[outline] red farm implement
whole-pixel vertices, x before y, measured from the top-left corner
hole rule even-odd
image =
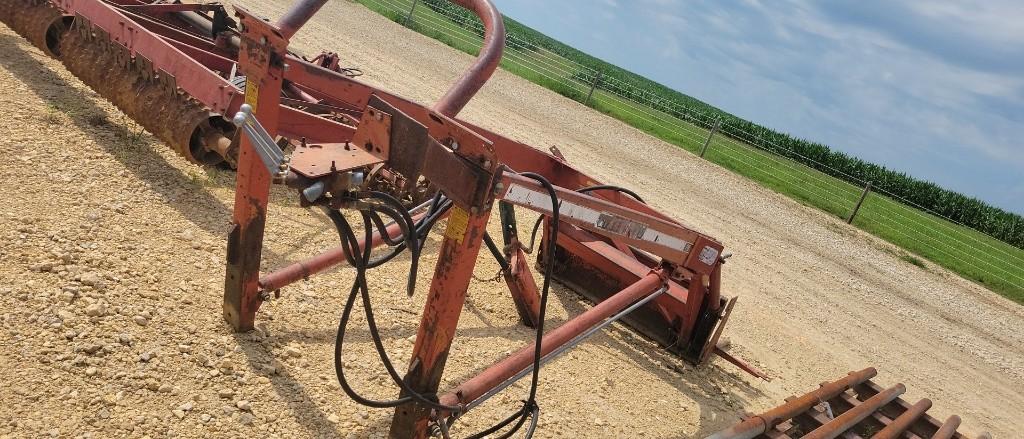
[[[722,295],[723,244],[647,206],[634,191],[600,183],[574,168],[556,153],[549,154],[455,118],[498,66],[505,39],[502,17],[488,0],[454,0],[480,17],[486,29],[481,55],[436,105],[425,106],[362,83],[328,51],[310,61],[288,50],[290,37],[325,4],[327,0],[300,0],[278,21],[266,21],[237,6],[232,11],[217,3],[194,4],[155,0],[0,0],[0,19],[47,54],[60,60],[71,72],[184,157],[197,164],[227,166],[238,171],[232,227],[228,240],[223,316],[236,331],[252,330],[261,303],[288,285],[339,264],[351,265],[358,272],[342,316],[340,339],[355,301],[361,297],[371,330],[375,335],[366,282],[371,270],[403,251],[411,254],[413,272],[427,232],[443,217],[447,222],[411,360],[404,375],[394,370],[376,335],[377,349],[401,394],[393,401],[368,401],[347,386],[339,357],[335,359],[342,387],[360,403],[393,410],[392,437],[424,437],[432,431],[446,435],[454,420],[514,381],[532,374],[531,398],[496,428],[533,430],[537,420],[534,394],[540,365],[618,319],[692,364],[704,364],[715,353],[756,376],[764,375],[716,346],[736,299]],[[478,254],[484,246],[497,259],[523,324],[536,329],[537,341],[446,392],[438,389]],[[339,231],[340,247],[268,273],[259,273],[270,185],[294,187],[302,205],[324,209]],[[557,279],[596,304],[553,330],[543,331],[549,281]],[[544,284],[538,288],[516,227],[516,207],[541,214],[542,235],[536,265],[545,272]],[[502,236],[499,244],[485,232],[491,216],[501,219]]]

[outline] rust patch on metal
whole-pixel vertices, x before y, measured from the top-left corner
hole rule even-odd
[[[883,438],[908,437],[965,439],[964,435],[955,431],[960,421],[955,416],[943,423],[925,413],[932,404],[926,399],[912,405],[900,397],[907,390],[901,383],[885,389],[871,380],[876,374],[875,368],[867,368],[860,371],[851,372],[839,380],[822,384],[819,388],[800,396],[788,397],[785,403],[760,414],[746,417],[742,422],[712,435],[707,439],[727,439],[750,438],[760,439],[801,437],[811,439],[844,437]]]
[[[333,168],[339,172],[366,167],[374,164],[381,163],[380,159],[359,148],[346,144],[339,143],[337,144],[315,144],[297,147],[292,154],[290,164],[292,171],[308,178],[317,178],[331,173]]]
[[[208,149],[193,148],[194,136],[207,137],[199,134],[199,128],[215,116],[210,109],[176,87],[172,78],[166,78],[166,72],[154,72],[151,63],[143,57],[132,56],[127,48],[109,39],[105,33],[93,28],[83,17],[77,17],[71,30],[60,41],[61,60],[69,71],[151,133],[189,161],[202,164],[212,164],[222,161],[220,155]]]

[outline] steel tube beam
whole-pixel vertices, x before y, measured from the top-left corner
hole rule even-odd
[[[961,418],[955,415],[951,415],[941,426],[938,430],[932,437],[932,439],[949,439],[953,438],[957,431],[957,429],[961,423]]]
[[[854,407],[838,416],[830,422],[816,429],[803,437],[802,439],[833,439],[841,435],[859,422],[871,415],[877,410],[896,399],[906,391],[904,384],[898,384],[873,396],[862,403]]]
[[[445,116],[454,117],[482,87],[497,68],[502,58],[505,41],[505,30],[502,15],[489,0],[451,0],[455,3],[475,13],[482,21],[484,28],[484,39],[482,48],[476,60],[450,88],[442,98],[432,108]]]
[[[791,400],[784,404],[759,415],[748,418],[739,424],[709,436],[705,439],[751,439],[769,430],[782,422],[792,418],[820,403],[831,399],[854,386],[865,382],[874,377],[878,372],[873,368],[867,368],[860,371],[850,373],[844,378],[823,385],[818,389]]]
[[[668,290],[667,286],[662,286],[653,293],[647,296],[607,319],[583,333],[575,337],[568,342],[558,347],[541,359],[540,364],[543,365],[556,358],[565,352],[575,347],[604,328],[653,300]],[[535,365],[531,362],[528,366],[512,377],[501,384],[490,390],[480,397],[466,405],[466,410],[470,410],[492,397],[528,374],[532,372]]]
[[[289,39],[328,1],[326,0],[301,0],[292,7],[276,24],[284,38]]]
[[[317,273],[321,272],[333,266],[345,263],[344,253],[341,245],[306,260],[295,263],[265,275],[259,281],[261,289],[265,291],[274,291]],[[383,237],[379,232],[374,232],[370,243],[371,247],[376,248],[384,242]],[[385,228],[390,236],[396,236],[401,233],[400,226],[393,222]],[[425,216],[427,212],[422,212],[413,216],[413,221],[418,221]],[[365,241],[360,239],[358,243],[360,251],[365,248]]]
[[[897,439],[915,422],[932,406],[932,402],[928,399],[922,399],[896,418],[888,425],[872,437],[872,439]]]
[[[541,340],[541,355],[545,356],[574,338],[637,301],[657,290],[664,282],[658,273],[652,272],[635,283],[596,305],[590,309],[546,334]],[[531,343],[498,363],[494,364],[483,372],[460,385],[448,393],[440,397],[440,403],[447,405],[466,404],[475,400],[514,376],[532,363],[534,359],[535,343]]]

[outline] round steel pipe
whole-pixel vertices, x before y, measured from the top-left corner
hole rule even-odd
[[[875,395],[858,405],[843,413],[828,423],[816,429],[803,437],[802,439],[833,439],[838,437],[858,423],[885,405],[896,399],[906,391],[904,384],[898,384]]]
[[[951,439],[956,434],[957,430],[961,423],[961,417],[952,414],[950,417],[946,419],[939,429],[932,437],[932,439]]]
[[[873,436],[872,439],[899,439],[905,431],[931,408],[932,402],[928,399],[921,399],[880,431]]]
[[[626,308],[631,304],[654,292],[664,283],[659,274],[652,272],[628,287],[613,295],[576,317],[544,335],[541,341],[541,355],[545,356],[601,322]],[[462,384],[440,398],[441,404],[449,405],[466,404],[478,398],[531,365],[534,360],[535,343],[531,343]]]
[[[301,0],[293,6],[276,24],[284,38],[289,39],[328,1],[326,0]]]
[[[446,93],[434,106],[434,110],[448,117],[455,117],[482,87],[497,68],[502,58],[505,41],[505,29],[501,14],[490,0],[451,0],[456,4],[475,13],[482,21],[484,28],[484,38],[481,50],[476,60],[449,89]]]
[[[829,400],[843,392],[874,377],[877,373],[876,369],[870,367],[859,371],[851,372],[845,377],[821,386],[816,390],[803,395],[759,415],[751,417],[736,425],[707,437],[707,439],[750,439],[766,432],[780,423],[794,417],[816,405]]]

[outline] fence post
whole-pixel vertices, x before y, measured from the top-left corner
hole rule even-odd
[[[873,184],[869,181],[863,190],[862,194],[853,210],[847,219],[847,223],[851,224],[862,205],[869,193]]]
[[[408,27],[412,19],[412,17],[418,2],[418,0],[413,0],[412,3],[411,7],[406,17],[404,24],[404,26]]]
[[[592,83],[587,96],[584,103],[585,105],[589,106],[592,97],[595,90],[599,84],[602,78],[602,72],[598,70]]]
[[[715,122],[706,139],[701,149],[699,157],[703,158],[707,150],[713,137],[719,129],[721,123],[721,119],[716,118]]]

